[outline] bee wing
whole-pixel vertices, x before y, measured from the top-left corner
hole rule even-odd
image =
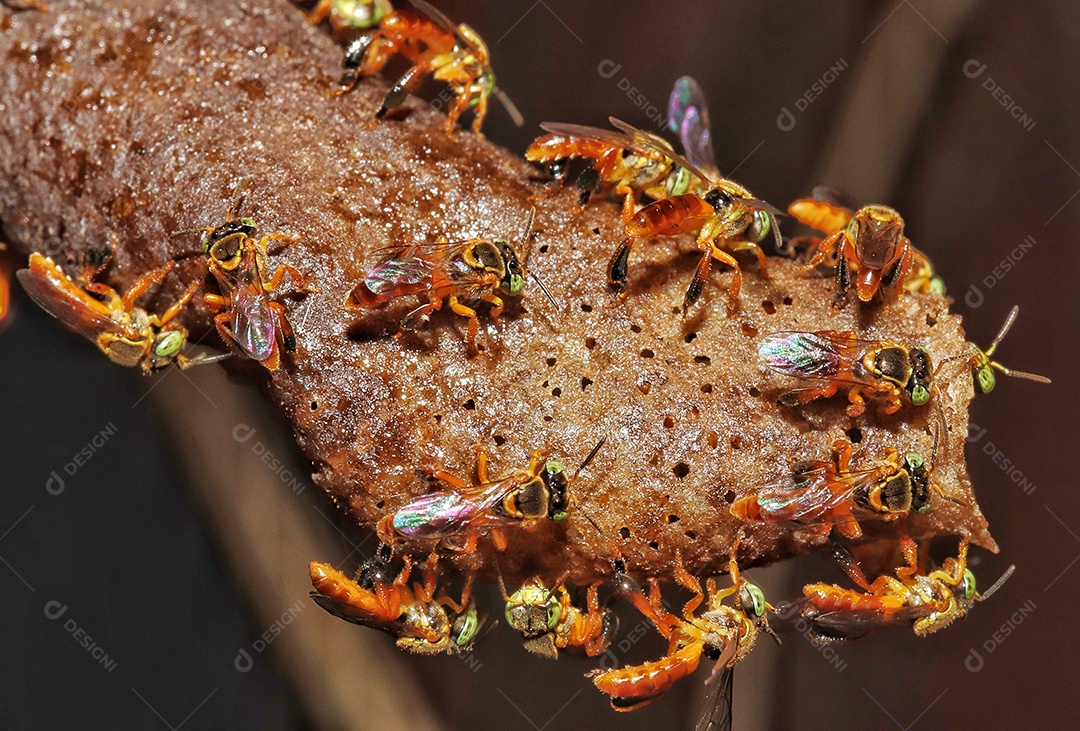
[[[417,497],[398,510],[393,519],[395,529],[407,537],[423,539],[442,539],[452,537],[477,524],[487,524],[503,522],[501,517],[490,513],[518,483],[513,476],[474,488],[431,493]]]
[[[435,7],[424,0],[409,0],[410,4],[442,28],[452,33],[457,34],[457,25],[452,22],[448,17]]]
[[[360,607],[341,600],[335,597],[327,596],[314,591],[308,594],[319,606],[334,616],[352,623],[381,630],[398,637],[405,631],[405,626],[399,621],[388,621],[377,619],[374,615]]]
[[[383,259],[369,271],[363,280],[363,284],[372,294],[381,299],[391,299],[395,297],[413,293],[424,289],[436,265],[436,260],[420,255],[419,251],[413,247],[405,249],[381,250],[377,253],[383,254]]]
[[[668,118],[669,129],[678,133],[686,158],[695,166],[708,174],[710,179],[714,180],[722,177],[716,166],[711,136],[709,115],[704,92],[696,80],[689,76],[683,76],[676,81],[669,99]]]
[[[66,326],[93,342],[97,342],[98,336],[104,332],[129,335],[128,329],[112,319],[109,307],[89,294],[68,277],[51,259],[35,253],[30,256],[30,267],[18,271],[16,275],[23,288],[35,303]]]
[[[695,731],[730,731],[732,724],[732,703],[733,669],[725,664],[719,670],[719,677],[711,677],[708,682],[711,686],[701,706],[695,726]]]
[[[838,640],[859,638],[875,630],[890,627],[906,626],[931,614],[934,609],[930,604],[906,606],[895,609],[880,609],[846,610],[834,611],[816,615],[811,614],[808,618],[818,630],[824,630],[825,634]]]
[[[879,477],[876,469],[852,471],[840,475],[833,479],[843,484],[843,489],[836,489],[826,478],[827,467],[823,466],[789,475],[780,481],[765,485],[757,490],[756,499],[763,513],[781,516],[783,520],[806,526],[826,525],[832,522],[832,511],[849,500],[857,490],[873,483]]]
[[[834,331],[814,332],[778,332],[766,336],[759,342],[758,349],[759,360],[770,369],[796,378],[819,381],[837,381],[842,383],[863,384],[876,383],[871,377],[862,379],[852,376],[842,378],[838,376],[841,370],[857,373],[862,373],[862,366],[858,358],[849,354],[853,351],[860,352],[866,348],[880,345],[882,341],[871,341],[847,338]]]
[[[683,156],[678,154],[667,141],[655,134],[638,129],[614,117],[609,117],[610,123],[625,133],[640,145],[665,156],[673,162],[687,169],[702,181],[715,182],[716,178],[707,174]]]
[[[271,307],[269,298],[262,289],[251,284],[244,284],[234,289],[230,295],[230,310],[232,317],[233,334],[241,350],[252,359],[262,362],[270,358],[273,354],[276,344],[277,320]]]
[[[640,144],[631,136],[623,133],[589,126],[572,124],[549,122],[545,122],[540,125],[545,131],[574,138],[595,140],[638,153],[650,157],[655,157],[659,152],[652,147]],[[668,154],[660,151],[661,156]]]

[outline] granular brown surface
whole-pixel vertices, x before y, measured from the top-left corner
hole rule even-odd
[[[18,252],[41,251],[67,263],[116,236],[119,246],[107,280],[118,288],[154,266],[197,249],[197,238],[171,232],[219,223],[238,194],[265,231],[295,233],[300,240],[275,254],[310,278],[320,291],[305,294],[288,287],[280,297],[298,333],[299,353],[272,376],[253,364],[240,365],[266,382],[268,394],[281,408],[314,469],[314,479],[341,508],[365,526],[424,488],[414,469],[440,466],[469,478],[476,444],[487,447],[495,476],[522,467],[537,447],[573,466],[605,435],[608,442],[574,487],[577,512],[587,512],[605,532],[602,539],[578,513],[563,525],[511,533],[509,550],[498,559],[507,578],[569,569],[575,583],[606,575],[615,549],[637,573],[668,576],[677,549],[693,572],[720,567],[739,525],[727,512],[733,495],[783,477],[791,461],[828,459],[834,439],[859,436],[856,464],[882,457],[887,445],[930,456],[934,442],[933,410],[904,411],[901,418],[846,417],[842,398],[794,412],[769,406],[768,395],[792,383],[758,368],[757,337],[778,330],[859,329],[863,335],[923,344],[937,359],[966,353],[960,321],[938,296],[912,296],[860,317],[854,304],[831,314],[832,280],[806,277],[790,262],[770,258],[771,281],[760,277],[752,260],[745,260],[741,313],[730,319],[723,315],[729,274],[718,266],[700,303],[684,323],[679,308],[696,259],[688,239],[639,243],[632,258],[630,298],[614,307],[604,284],[604,264],[620,234],[617,205],[601,202],[579,212],[572,191],[533,201],[540,188],[534,171],[518,157],[465,132],[446,138],[441,115],[412,99],[405,114],[365,130],[386,88],[368,80],[347,96],[333,97],[342,51],[284,0],[221,4],[195,0],[50,3],[50,13],[0,11],[0,215],[6,236]],[[561,306],[553,309],[530,281],[523,302],[494,325],[481,306],[480,352],[466,348],[463,319],[442,311],[418,334],[392,337],[413,300],[361,318],[341,305],[381,246],[477,236],[517,237],[534,204],[537,230],[528,265],[550,288]],[[971,507],[939,501],[931,512],[908,523],[863,523],[867,533],[904,528],[916,535],[963,534],[996,551],[974,499],[962,456],[972,384],[962,360],[955,360],[938,375],[949,429],[940,439],[932,471],[943,491]],[[825,539],[768,526],[749,530],[739,556],[757,564],[812,550]],[[148,308],[161,310],[193,278],[207,278],[200,256],[183,258]],[[211,316],[200,304],[181,316],[197,335],[207,331]]]

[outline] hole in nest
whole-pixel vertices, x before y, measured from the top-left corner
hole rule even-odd
[[[861,430],[857,427],[847,430],[846,434],[848,438],[852,443],[857,444],[861,442],[863,437]]]
[[[741,326],[741,330],[744,335],[748,337],[756,337],[759,332],[756,328],[748,324],[744,323]]]
[[[659,454],[654,454],[648,461],[648,465],[655,467],[660,463],[660,458]]]
[[[711,359],[709,356],[699,355],[694,357],[694,362],[699,364],[710,365],[711,363]]]
[[[690,410],[692,415],[696,418],[700,418],[700,411],[697,406],[692,406]]]
[[[441,423],[442,418],[443,418],[441,414],[436,414],[434,417],[436,423]]]
[[[771,300],[763,300],[761,304],[764,311],[768,314],[775,314],[776,310],[776,306],[774,304]]]
[[[542,386],[543,388],[547,388],[549,386],[549,382],[550,381],[547,380],[543,381]]]
[[[651,349],[643,349],[640,353],[640,357],[645,358],[653,358],[655,354]]]
[[[651,385],[648,383],[642,383],[638,385],[639,391],[643,394],[647,395],[651,389]]]
[[[542,419],[546,422],[550,422],[553,421],[553,417],[549,415],[545,415]]]
[[[600,229],[597,227],[592,229],[594,234],[596,235],[600,235]]]
[[[556,364],[557,360],[555,357],[551,357],[547,358],[546,363],[548,367],[552,367]]]
[[[486,346],[482,343],[478,343],[476,346],[478,351],[482,352],[486,350]]]
[[[697,338],[697,332],[692,332],[684,336],[684,342],[688,344]]]
[[[556,387],[551,390],[552,395],[556,397],[560,397],[562,392],[560,387]]]
[[[748,391],[750,396],[756,398],[761,396],[761,391],[755,387],[751,387]]]
[[[586,344],[587,349],[594,349],[597,343],[596,339],[592,337],[588,337],[585,341],[585,346]]]
[[[540,254],[541,253],[547,253],[549,249],[549,245],[547,244],[543,244],[539,249]]]
[[[718,446],[719,442],[718,434],[715,432],[711,432],[707,435],[706,439],[708,446],[715,449]]]
[[[671,416],[664,417],[663,426],[669,429],[674,427],[674,421]]]
[[[713,390],[713,386],[709,383],[706,383],[701,386],[702,393],[711,394]]]
[[[314,411],[318,410],[319,406],[319,404],[317,400],[313,399],[310,403],[310,411]]]
[[[380,500],[375,503],[376,508],[380,509],[384,508],[385,504],[385,500]]]
[[[468,410],[474,410],[476,405],[474,400],[470,398],[470,399],[463,403],[463,407]]]
[[[625,540],[629,539],[631,534],[629,529],[625,526],[620,528],[619,533],[621,537]]]
[[[933,315],[929,314],[926,317],[926,323],[929,327],[933,327],[937,324],[937,320]]]
[[[782,300],[782,303],[787,306],[788,306],[792,305],[793,301],[793,297],[789,295],[785,295]]]
[[[736,496],[734,491],[729,489],[723,494],[723,499],[726,503],[731,504],[735,501]]]
[[[737,450],[741,448],[742,444],[742,438],[739,436],[733,436],[729,441],[731,448]]]
[[[654,540],[655,541],[650,541],[648,544],[651,549],[655,550],[659,550],[659,546],[658,542]]]
[[[584,392],[590,384],[591,385],[595,382],[587,377],[581,377],[581,388]]]
[[[685,478],[689,474],[690,468],[688,464],[684,462],[679,462],[674,466],[672,470],[676,477],[680,479]]]
[[[630,326],[631,331],[635,333],[639,333],[643,330],[642,329],[639,325],[635,324]]]
[[[590,304],[584,303],[580,303],[580,307],[582,311],[587,313],[592,312],[593,308]]]
[[[505,444],[507,440],[501,435],[497,434],[493,436],[493,441],[497,446],[501,446]]]
[[[672,514],[667,515],[667,523],[672,524],[680,521],[679,515]]]
[[[684,536],[692,540],[696,539],[697,535],[696,531],[692,530],[688,530],[684,532]]]

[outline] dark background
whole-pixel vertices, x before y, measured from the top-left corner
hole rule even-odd
[[[934,260],[974,341],[987,344],[1014,303],[1023,313],[999,353],[1003,363],[1053,377],[1053,387],[1001,379],[995,393],[976,399],[970,418],[985,431],[968,446],[969,469],[1002,554],[974,551],[973,567],[984,587],[1013,562],[1017,574],[996,596],[950,630],[921,641],[907,632],[883,633],[842,649],[833,664],[794,635],[780,649],[764,643],[736,673],[736,728],[930,728],[1046,726],[1073,718],[1069,702],[1077,681],[1076,601],[1080,594],[1080,498],[1074,476],[1077,336],[1077,237],[1080,212],[1080,9],[1065,0],[1043,3],[967,2],[942,9],[928,2],[514,2],[440,2],[447,15],[473,25],[490,45],[500,84],[514,98],[528,121],[520,131],[493,105],[485,130],[493,141],[522,151],[546,119],[604,126],[610,114],[650,130],[648,105],[663,113],[670,85],[681,74],[695,75],[708,92],[719,168],[780,207],[820,182],[844,186],[857,204],[876,199],[902,211],[910,238]],[[272,649],[246,674],[234,670],[234,657],[263,631],[221,567],[221,538],[211,535],[184,486],[196,463],[180,460],[152,400],[141,397],[155,382],[111,365],[85,342],[68,335],[16,291],[14,320],[0,338],[1,440],[6,470],[0,500],[0,621],[4,638],[0,728],[308,728],[303,707],[279,673]],[[453,659],[408,659],[448,728],[682,727],[692,723],[705,670],[641,713],[615,716],[581,674],[592,665],[569,657],[550,664],[523,654],[503,627],[476,652],[481,667],[471,674]],[[756,574],[769,591],[793,596],[805,581],[838,576],[834,569],[814,557]],[[776,120],[842,59],[847,67],[782,131]],[[75,621],[118,665],[106,673],[61,625]],[[71,477],[62,470],[80,449],[111,424],[115,434]],[[1035,123],[1024,126],[984,86],[991,77]],[[628,656],[638,660],[659,654],[662,644],[650,637]],[[43,616],[48,600],[69,607],[57,621]],[[45,490],[53,470],[66,480],[58,496]],[[963,73],[971,59],[987,66],[977,79]],[[646,101],[644,110],[620,86],[634,86]],[[380,728],[378,718],[356,718],[356,728]],[[1036,245],[1019,257],[1017,247],[1030,235]],[[322,505],[313,488],[303,499]],[[1003,274],[1001,261],[1019,259]]]

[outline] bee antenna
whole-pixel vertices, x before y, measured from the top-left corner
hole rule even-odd
[[[944,499],[955,504],[966,507],[972,507],[972,505],[966,501],[951,496],[945,493],[941,487],[935,483],[931,483],[931,488],[940,496]]]
[[[538,285],[546,297],[555,309],[559,311],[559,305],[541,279],[532,271],[528,271],[528,273]]]
[[[1039,375],[1012,370],[997,362],[991,360],[990,358],[1002,340],[1009,331],[1017,318],[1019,310],[1019,306],[1014,306],[1010,311],[1005,322],[989,347],[985,350],[981,351],[990,367],[1008,376],[1049,384],[1052,383],[1050,379]]]
[[[525,121],[523,116],[519,110],[507,94],[497,87],[492,92],[506,110],[514,124],[518,127],[522,127]]]
[[[1003,574],[986,592],[979,594],[977,598],[980,601],[984,601],[996,592],[1012,575],[1016,568],[1015,564],[1010,566]]]
[[[993,354],[999,344],[1011,328],[1014,323],[1019,311],[1018,305],[1014,305],[1001,328],[989,347],[984,352],[987,357]]]
[[[607,437],[605,434],[587,456],[575,472],[573,478],[575,481],[580,474],[590,463],[606,442]]]
[[[245,200],[245,195],[242,193],[238,193],[234,201],[227,214],[228,218],[230,221],[239,217],[239,212]]]

